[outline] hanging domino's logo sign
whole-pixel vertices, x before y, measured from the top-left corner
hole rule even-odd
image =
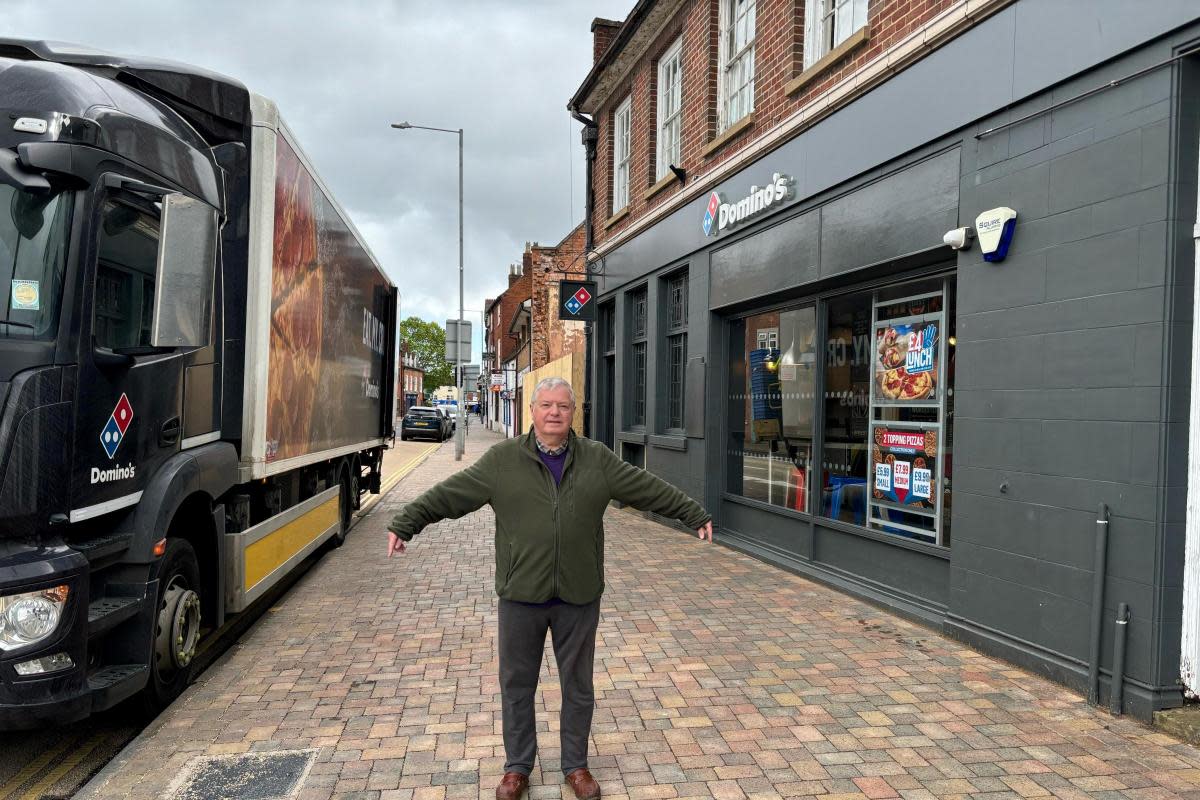
[[[720,194],[715,191],[710,195],[702,226],[706,236],[714,236],[741,223],[780,206],[792,196],[793,177],[776,172],[769,183],[762,187],[755,185],[751,186],[748,195],[735,202],[726,203]]]
[[[594,298],[597,284],[593,281],[573,281],[565,280],[559,282],[559,296],[560,300],[558,318],[562,320],[581,321],[595,321],[595,305]]]
[[[123,393],[103,429],[100,437],[103,448],[110,459],[114,458],[118,448],[133,419],[133,409],[127,395]]]

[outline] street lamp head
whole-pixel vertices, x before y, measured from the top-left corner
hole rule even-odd
[[[409,122],[405,121],[405,122],[396,123],[392,123],[390,127],[397,129],[408,129],[412,127],[412,126]]]

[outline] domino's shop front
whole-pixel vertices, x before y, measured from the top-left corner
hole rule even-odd
[[[714,511],[724,544],[913,618],[977,647],[1086,692],[1094,670],[1102,701],[1119,684],[1125,712],[1141,716],[1183,702],[1189,637],[1200,638],[1183,619],[1192,589],[1185,565],[1186,522],[1200,85],[1200,62],[1186,49],[1200,34],[1195,11],[1107,4],[1087,9],[1018,2],[719,182],[686,187],[687,201],[613,243],[603,243],[592,379],[592,432],[624,457],[679,485]],[[1121,603],[1128,607],[1124,674],[1113,679],[1115,621]],[[1068,25],[1079,34],[1068,44],[1038,34]],[[1097,572],[1098,542],[1106,562]]]

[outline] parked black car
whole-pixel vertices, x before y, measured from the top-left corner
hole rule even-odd
[[[431,438],[442,442],[449,437],[451,433],[450,423],[447,419],[438,409],[431,407],[414,406],[408,410],[402,421],[401,428],[401,440],[407,440],[413,438]]]

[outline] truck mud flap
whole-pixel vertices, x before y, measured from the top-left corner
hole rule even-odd
[[[227,613],[236,613],[245,609],[338,531],[340,486],[335,486],[243,532],[226,534],[227,581],[225,602]]]

